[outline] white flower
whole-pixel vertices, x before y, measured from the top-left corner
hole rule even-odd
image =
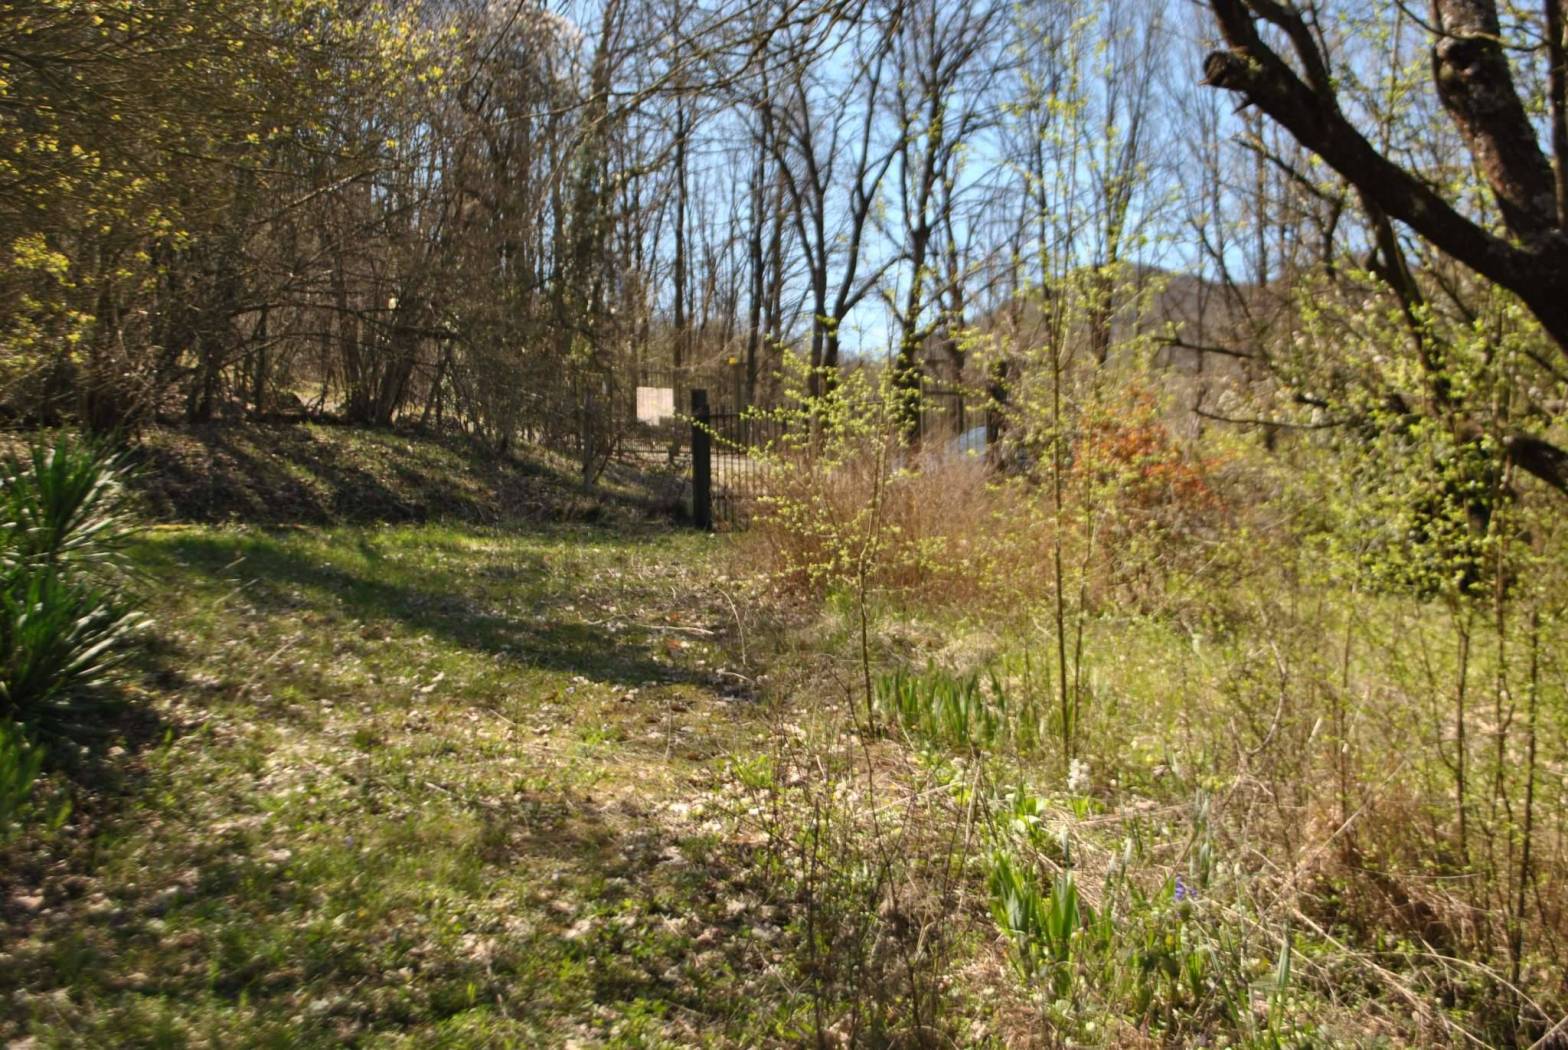
[[[1090,772],[1088,764],[1079,759],[1075,758],[1070,762],[1067,780],[1067,789],[1069,793],[1077,795],[1085,794],[1088,790],[1090,783]]]

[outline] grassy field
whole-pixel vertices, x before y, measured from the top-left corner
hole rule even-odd
[[[103,762],[115,775],[78,805],[69,827],[10,862],[0,983],[2,1035],[43,1045],[381,1046],[676,1045],[789,1038],[800,1029],[790,994],[758,994],[757,982],[778,971],[778,930],[751,913],[750,871],[692,800],[708,793],[730,753],[766,725],[737,656],[737,606],[703,561],[711,539],[669,529],[501,531],[433,526],[267,531],[176,526],[153,531],[133,551],[152,603],[159,646],[139,688],[157,724],[137,723]]]

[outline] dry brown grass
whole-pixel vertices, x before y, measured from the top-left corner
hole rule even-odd
[[[1043,593],[1049,579],[1039,524],[1021,485],[1001,480],[979,457],[938,453],[882,455],[872,448],[831,467],[803,453],[779,460],[770,474],[770,493],[742,541],[742,555],[763,566],[782,586],[798,594],[817,595],[855,579],[863,564],[868,583],[881,593],[893,594],[938,607],[984,604]]]

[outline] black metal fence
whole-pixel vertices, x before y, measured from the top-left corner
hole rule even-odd
[[[752,411],[713,407],[704,388],[690,393],[690,440],[693,523],[702,529],[731,529],[743,527],[768,489],[768,461],[760,452],[771,447],[787,433],[784,420]],[[918,423],[921,446],[934,451],[960,454],[983,450],[989,435],[987,411],[968,408],[964,391],[954,389],[926,388]]]
[[[938,444],[963,452],[973,440],[976,429],[986,427],[987,419],[985,409],[975,410],[969,407],[969,396],[961,389],[927,386],[921,393],[921,406],[918,419],[919,435],[922,445],[931,446]],[[979,437],[981,445],[985,441],[983,428]]]
[[[694,524],[705,529],[742,527],[755,509],[759,498],[766,494],[767,466],[760,454],[785,433],[784,421],[753,412],[710,409],[706,390],[693,390],[691,398],[691,434]]]

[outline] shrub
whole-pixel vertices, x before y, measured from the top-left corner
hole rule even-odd
[[[822,395],[808,396],[803,375],[786,374],[786,407],[761,414],[781,426],[782,436],[750,452],[766,469],[766,490],[745,538],[747,559],[763,563],[777,582],[798,593],[817,595],[864,585],[876,592],[937,605],[966,605],[997,590],[1012,594],[1042,586],[1031,520],[1022,505],[1029,497],[1016,486],[1001,484],[984,459],[937,442],[922,448],[909,444],[902,422],[901,393],[893,387],[891,375],[861,369],[838,377]]]

